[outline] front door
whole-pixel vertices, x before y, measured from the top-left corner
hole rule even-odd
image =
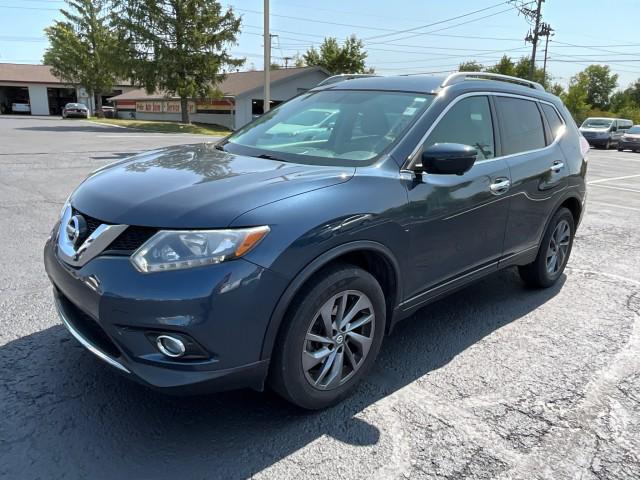
[[[488,97],[483,95],[471,95],[454,102],[435,125],[425,141],[423,148],[438,143],[458,143],[476,147],[477,159],[473,167],[462,176],[448,175],[422,174],[408,190],[410,214],[406,227],[411,243],[411,258],[409,262],[411,277],[407,283],[407,308],[429,299],[431,294],[456,283],[457,279],[468,278],[474,275],[497,269],[497,263],[502,253],[509,203],[510,172],[507,163],[502,159],[495,158],[496,150],[494,119]]]

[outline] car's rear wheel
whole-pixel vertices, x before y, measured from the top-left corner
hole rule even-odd
[[[323,270],[316,275],[296,298],[285,319],[274,350],[269,381],[272,388],[289,401],[305,409],[321,409],[337,403],[350,394],[358,382],[368,373],[379,351],[385,329],[386,315],[384,294],[379,284],[371,274],[355,266],[342,264]]]
[[[546,288],[555,284],[562,274],[566,266],[571,252],[575,230],[575,223],[572,213],[566,208],[562,207],[555,213],[544,234],[536,259],[530,264],[519,267],[519,273],[523,281],[529,286],[539,288]]]

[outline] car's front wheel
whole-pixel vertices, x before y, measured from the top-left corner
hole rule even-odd
[[[385,329],[386,315],[384,294],[376,279],[366,271],[353,265],[343,264],[328,268],[316,274],[296,298],[285,319],[275,347],[271,365],[270,384],[280,395],[298,406],[308,409],[320,409],[336,404],[352,392],[356,384],[367,374],[374,362],[380,348]]]
[[[575,230],[575,222],[572,214],[569,209],[562,207],[555,213],[548,226],[543,237],[536,259],[530,264],[519,267],[519,273],[524,282],[530,286],[540,288],[552,287],[562,274],[568,261],[571,252]]]

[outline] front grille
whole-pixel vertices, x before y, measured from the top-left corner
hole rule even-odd
[[[131,252],[136,250],[154,235],[159,229],[148,227],[144,227],[130,226],[107,247],[106,251],[112,251]]]
[[[58,290],[57,294],[65,313],[65,317],[72,325],[84,338],[101,351],[115,358],[121,356],[120,351],[103,329],[94,319],[82,311],[69,300]]]
[[[158,230],[157,228],[136,226],[129,226],[126,230],[115,239],[105,250],[105,252],[121,254],[128,254],[136,250],[154,235]],[[84,218],[87,225],[87,236],[91,235],[101,224],[111,224],[111,223],[100,220],[85,214],[74,209],[72,213],[80,215]]]

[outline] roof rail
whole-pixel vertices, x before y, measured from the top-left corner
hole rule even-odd
[[[374,77],[380,76],[375,74],[340,74],[338,75],[334,75],[327,78],[323,80],[316,85],[317,86],[327,85],[340,82],[346,80],[361,78]]]
[[[516,77],[505,75],[486,72],[458,72],[450,74],[440,86],[443,87],[454,84],[459,83],[468,79],[482,79],[500,81],[516,84],[544,91],[545,89],[540,83]]]

